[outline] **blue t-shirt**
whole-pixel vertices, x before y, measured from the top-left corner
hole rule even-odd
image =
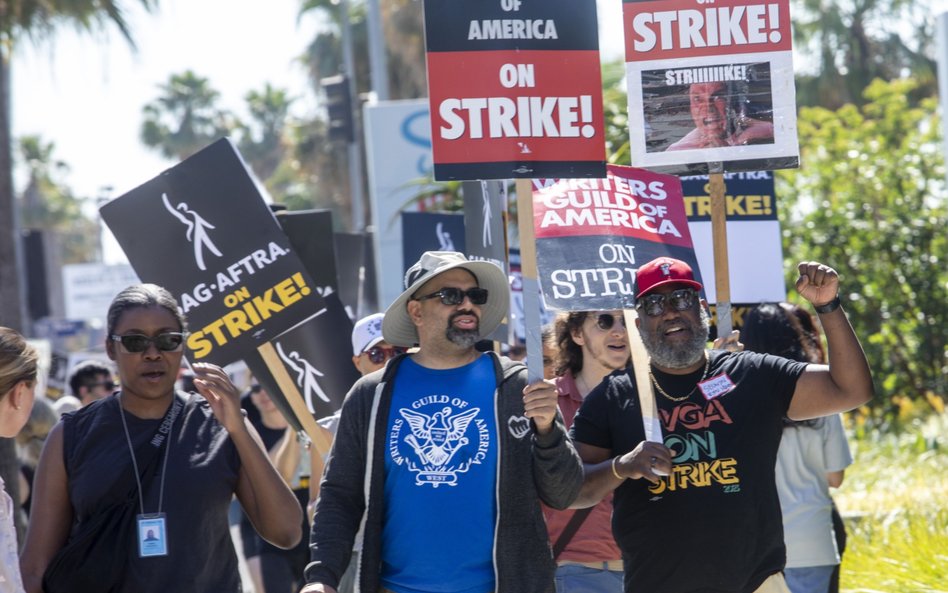
[[[400,365],[395,379],[392,405],[388,421],[388,441],[385,458],[385,510],[382,538],[382,586],[398,593],[487,593],[494,590],[493,546],[496,512],[497,435],[494,404],[495,376],[492,361],[487,355],[456,369],[438,370],[422,367],[409,358]]]

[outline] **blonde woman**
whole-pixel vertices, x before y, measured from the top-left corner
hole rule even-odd
[[[33,403],[37,372],[37,353],[17,331],[4,327],[0,327],[0,436],[10,438],[15,437],[29,418]],[[18,563],[16,531],[14,524],[15,507],[0,477],[0,552],[0,593],[20,593],[24,591]]]

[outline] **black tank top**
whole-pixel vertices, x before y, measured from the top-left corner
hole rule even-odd
[[[211,592],[241,593],[237,560],[229,529],[227,511],[236,488],[240,465],[239,456],[225,428],[217,421],[203,397],[179,392],[186,404],[172,427],[161,512],[166,514],[168,556],[139,558],[137,549],[126,550],[129,559],[126,584],[121,591],[130,593]],[[74,510],[74,526],[103,506],[125,496],[133,484],[117,484],[132,461],[119,414],[124,412],[133,446],[137,452],[153,437],[161,421],[141,419],[121,410],[116,394],[63,417],[64,457],[70,500]],[[160,457],[156,473],[144,498],[144,513],[157,513],[162,466]]]

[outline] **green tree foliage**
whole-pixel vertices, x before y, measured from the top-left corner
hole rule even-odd
[[[48,235],[56,238],[60,251],[56,259],[64,264],[94,261],[99,241],[98,225],[82,213],[81,202],[72,192],[61,177],[68,172],[68,165],[54,158],[54,146],[53,142],[45,143],[37,136],[26,136],[19,140],[20,153],[28,172],[28,181],[21,200],[22,228],[44,231]]]
[[[166,158],[182,160],[221,137],[226,136],[235,128],[235,123],[229,113],[218,108],[219,92],[212,87],[208,79],[197,75],[191,69],[179,74],[173,74],[167,83],[160,86],[161,95],[143,108],[144,119],[140,132],[140,138],[146,146],[156,149]]]
[[[911,80],[875,81],[865,90],[863,107],[848,105],[834,111],[822,108],[803,108],[798,119],[802,169],[779,172],[777,194],[784,206],[781,211],[788,279],[796,261],[815,260],[828,263],[840,270],[845,307],[868,355],[879,395],[909,397],[914,400],[948,392],[948,248],[945,168],[935,98],[929,98],[913,108],[909,98],[918,85]],[[886,405],[887,399],[876,398],[876,405]]]
[[[242,155],[251,165],[255,173],[260,179],[265,180],[273,175],[286,153],[285,131],[292,101],[285,90],[274,88],[268,82],[261,91],[251,91],[244,96],[249,113],[249,120],[237,122],[237,129],[240,136],[239,147]]]
[[[865,100],[863,92],[873,79],[893,80],[910,74],[918,83],[912,95],[915,102],[936,92],[935,63],[931,58],[934,32],[931,8],[924,0],[796,0],[793,4],[794,46],[803,59],[797,66],[797,104],[835,109],[847,103],[861,104]]]

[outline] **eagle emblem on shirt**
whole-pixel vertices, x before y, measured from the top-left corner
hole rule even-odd
[[[479,412],[479,407],[455,414],[450,407],[445,407],[430,415],[407,409],[400,409],[400,413],[410,427],[411,433],[405,437],[405,442],[409,444],[426,467],[443,467],[449,463],[457,450],[469,443],[469,439],[464,436],[471,422]]]

